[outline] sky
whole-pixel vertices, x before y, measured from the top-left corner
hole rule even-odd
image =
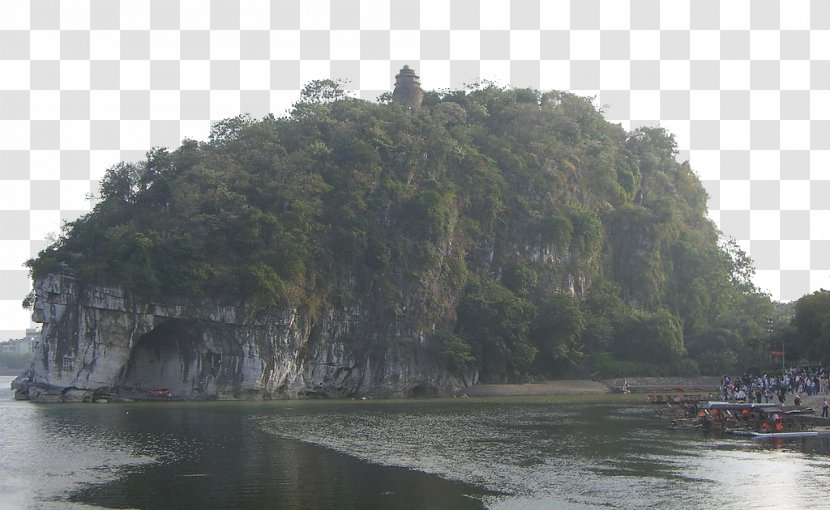
[[[22,337],[31,320],[20,304],[31,287],[23,262],[40,251],[65,223],[87,212],[105,170],[119,161],[137,161],[153,146],[177,147],[183,138],[206,140],[211,122],[247,112],[256,117],[286,112],[307,81],[328,78],[344,80],[353,95],[371,100],[392,88],[395,74],[405,63],[418,72],[424,89],[459,88],[482,79],[517,87],[566,90],[588,97],[605,110],[607,119],[630,130],[643,125],[664,127],[676,135],[680,160],[689,160],[709,194],[709,217],[754,259],[757,285],[777,300],[791,300],[829,285],[830,265],[830,0],[457,0],[130,0],[0,0],[0,221],[0,339]]]

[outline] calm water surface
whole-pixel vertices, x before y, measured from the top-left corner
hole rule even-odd
[[[706,436],[698,432],[668,431],[650,407],[590,403],[512,402],[468,400],[389,402],[314,401],[39,405],[10,401],[9,379],[0,376],[0,508],[147,508],[400,509],[685,508],[827,508],[830,495],[830,439],[804,439],[774,442]]]

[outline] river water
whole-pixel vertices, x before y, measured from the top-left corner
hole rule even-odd
[[[772,442],[705,435],[700,432],[666,430],[667,421],[655,418],[652,406],[529,399],[516,401],[451,399],[440,401],[312,401],[95,404],[40,405],[10,400],[9,377],[0,377],[0,508],[62,508],[409,509],[686,508],[827,508],[830,495],[830,439],[813,438]]]

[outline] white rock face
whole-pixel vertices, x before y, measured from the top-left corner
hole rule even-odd
[[[115,288],[87,286],[68,276],[51,275],[36,282],[33,320],[44,324],[31,375],[18,381],[18,398],[45,401],[120,399],[223,399],[374,396],[448,395],[476,382],[477,374],[451,374],[432,358],[420,332],[400,330],[394,323],[380,331],[363,309],[327,310],[314,321],[295,310],[259,310],[200,302],[145,303]]]

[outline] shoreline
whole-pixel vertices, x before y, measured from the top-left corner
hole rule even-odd
[[[466,388],[460,391],[458,396],[479,397],[537,396],[560,396],[583,395],[600,395],[613,393],[611,387],[598,381],[584,380],[552,380],[538,383],[514,384],[480,384]]]
[[[588,397],[630,401],[645,400],[646,395],[657,395],[712,394],[713,400],[721,400],[718,390],[718,377],[698,377],[696,378],[641,378],[598,380],[579,379],[551,380],[520,384],[480,384],[462,389],[452,395],[426,397],[426,399],[483,398],[543,397]],[[357,400],[383,401],[388,400],[406,400],[417,401],[425,398],[410,398],[369,396],[363,397],[276,399],[291,401],[317,401],[322,400],[347,402]],[[801,394],[801,408],[813,408],[820,414],[824,398],[830,399],[830,394],[809,396]],[[11,370],[0,370],[0,377],[16,378],[21,373]],[[793,409],[793,393],[788,393],[784,406]],[[143,402],[168,401],[165,399],[135,399],[124,402]],[[627,382],[630,392],[625,393],[618,390]],[[255,401],[261,399],[227,399],[235,401]],[[769,404],[778,404],[777,398],[770,400]]]
[[[569,401],[575,398],[582,398],[589,401],[638,403],[651,404],[645,399],[649,395],[711,395],[713,400],[718,401],[722,400],[719,391],[720,378],[702,376],[693,378],[637,378],[594,381],[590,380],[553,380],[522,384],[482,384],[467,388],[455,397],[501,401],[551,400],[556,401],[563,399]],[[769,405],[778,405],[785,410],[813,408],[816,417],[821,416],[823,400],[827,398],[830,402],[830,394],[809,395],[801,394],[801,404],[797,409],[793,403],[794,393],[788,393],[784,403],[780,404],[776,398],[770,400]],[[615,391],[627,382],[631,391],[627,393]]]
[[[717,393],[719,377],[696,377],[694,378],[639,378],[600,380],[596,381],[584,379],[552,380],[533,383],[519,384],[480,384],[461,390],[457,396],[480,397],[547,396],[608,395],[612,394],[623,395],[640,395],[660,393],[671,393],[675,394],[692,393]],[[627,394],[615,390],[626,384],[631,392]]]
[[[641,378],[602,380],[577,379],[551,380],[520,384],[481,384],[461,389],[454,394],[440,396],[426,397],[427,399],[482,398],[492,397],[501,398],[524,397],[601,397],[631,401],[643,399],[649,394],[684,394],[717,393],[716,378],[699,377],[695,378]],[[290,401],[317,400],[345,401],[362,400],[421,400],[421,398],[411,398],[368,396],[367,397],[311,398],[285,399]],[[812,404],[814,398],[820,407],[821,397],[812,397],[809,404],[806,398],[802,396],[803,408]],[[137,402],[148,401],[167,401],[167,399],[130,399],[125,401]],[[21,374],[15,372],[7,373],[0,372],[0,376],[13,378]],[[619,390],[624,384],[628,385],[630,392],[623,392]],[[227,399],[237,401],[254,401],[260,399]]]

